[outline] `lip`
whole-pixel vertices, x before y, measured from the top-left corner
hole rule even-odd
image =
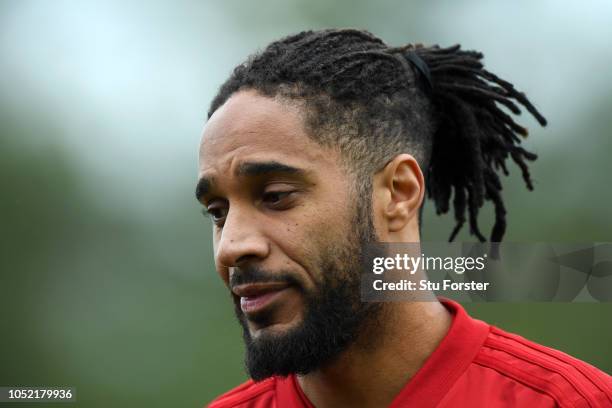
[[[262,283],[239,285],[232,288],[232,291],[235,295],[240,297],[240,302],[241,310],[246,314],[250,314],[258,312],[266,307],[286,289],[290,286],[286,283],[280,282],[273,282],[271,283]]]

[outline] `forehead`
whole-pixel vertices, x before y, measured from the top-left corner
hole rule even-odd
[[[332,167],[338,167],[340,155],[331,149],[321,146],[308,137],[301,110],[298,106],[273,98],[260,95],[255,91],[249,90],[236,93],[212,115],[204,129],[200,146],[199,159],[199,176],[203,177],[210,173],[230,174],[243,161],[274,161],[306,168],[318,169]]]

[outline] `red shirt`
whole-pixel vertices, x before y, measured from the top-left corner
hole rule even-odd
[[[530,408],[549,407],[612,407],[612,377],[590,365],[561,352],[532,342],[470,317],[458,303],[445,299],[441,301],[453,316],[453,321],[448,333],[437,348],[395,398],[390,408],[409,407],[526,407]],[[286,378],[272,377],[260,382],[248,381],[211,402],[208,408],[262,408],[266,407],[283,408],[314,408],[301,389],[294,374]]]

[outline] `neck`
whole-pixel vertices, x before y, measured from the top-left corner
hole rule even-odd
[[[358,339],[331,364],[306,375],[297,377],[302,389],[311,402],[318,408],[351,406],[352,407],[373,407],[388,406],[408,381],[419,369],[433,352],[448,331],[452,319],[448,311],[437,301],[429,302],[392,302],[384,304],[375,331],[364,330]]]

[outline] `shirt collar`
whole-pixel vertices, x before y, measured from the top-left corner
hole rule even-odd
[[[455,382],[468,367],[476,356],[487,337],[490,329],[488,324],[470,317],[460,304],[449,299],[439,298],[441,302],[453,316],[453,321],[448,332],[439,345],[393,401],[389,408],[405,406],[408,401],[413,406],[426,407],[435,407]]]

